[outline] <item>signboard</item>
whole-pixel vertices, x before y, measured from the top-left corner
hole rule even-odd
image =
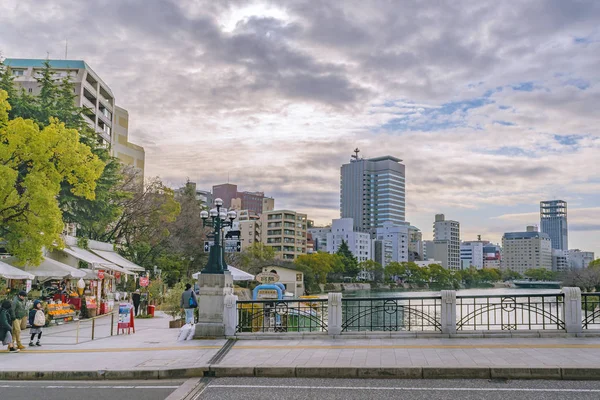
[[[262,273],[257,274],[255,279],[260,282],[264,284],[268,283],[272,283],[279,282],[280,278],[278,274],[271,272],[262,272]]]
[[[32,287],[32,281],[30,280],[26,280],[26,292],[29,293],[31,291]]]
[[[105,274],[104,271],[98,271],[97,275],[99,280],[104,279]]]
[[[117,271],[114,275],[116,279],[119,279],[121,277],[121,273]]]
[[[141,287],[147,287],[149,284],[149,278],[147,277],[140,277],[139,279],[139,283]]]
[[[241,245],[241,241],[237,240],[225,240],[225,252],[230,253],[241,252],[242,247]],[[205,241],[204,244],[204,252],[209,252],[211,247],[214,245],[214,241]]]
[[[276,289],[261,289],[257,291],[256,301],[257,300],[278,299],[279,299],[279,295]]]
[[[123,304],[119,304],[118,321],[118,331],[127,329],[129,334],[131,328],[135,334],[134,316],[132,310],[132,305],[125,303]]]
[[[96,297],[92,296],[87,296],[85,297],[86,307],[89,309],[96,309],[97,307]]]

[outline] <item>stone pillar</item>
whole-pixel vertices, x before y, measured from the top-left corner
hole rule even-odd
[[[328,293],[328,335],[340,335],[342,330],[342,293]]]
[[[201,273],[198,280],[199,288],[199,294],[198,298],[199,306],[199,317],[198,322],[195,326],[195,339],[206,338],[225,337],[225,324],[224,320],[225,300],[225,295],[233,295],[233,282],[231,274],[228,270],[221,274],[217,274]]]
[[[452,290],[441,290],[441,323],[442,333],[447,334],[455,334],[457,331],[456,322],[457,324],[456,299],[456,291]]]
[[[564,296],[564,316],[565,328],[567,333],[582,333],[582,300],[580,288],[576,287],[565,287],[562,289]]]
[[[225,337],[231,337],[235,336],[238,322],[238,317],[237,304],[238,296],[231,294],[226,294],[224,300],[224,313]]]

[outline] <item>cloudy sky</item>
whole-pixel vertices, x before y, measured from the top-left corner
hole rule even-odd
[[[366,158],[389,154],[403,159],[407,167],[407,219],[431,239],[434,214],[441,212],[461,222],[461,238],[499,240],[503,232],[523,230],[526,224],[539,223],[539,200],[561,198],[569,203],[570,248],[600,251],[600,0],[463,1],[373,0],[366,1],[294,0],[287,1],[81,0],[2,0],[0,7],[0,50],[5,58],[63,58],[65,38],[69,44],[69,59],[83,59],[111,86],[119,105],[129,110],[132,140],[146,147],[147,176],[158,175],[174,187],[189,178],[205,189],[228,180],[243,190],[260,190],[276,198],[277,207],[305,211],[320,224],[339,216],[339,169],[357,146]]]

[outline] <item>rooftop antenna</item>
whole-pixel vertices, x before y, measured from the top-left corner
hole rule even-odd
[[[359,153],[360,151],[358,147],[356,148],[355,148],[354,152],[355,154],[350,157],[352,158],[356,161],[358,161],[359,157]]]

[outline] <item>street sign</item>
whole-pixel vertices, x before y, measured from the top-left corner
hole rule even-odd
[[[241,241],[237,240],[225,240],[225,252],[230,253],[241,252],[242,248],[241,243]],[[205,241],[204,244],[204,252],[208,252],[210,251],[210,247],[214,245],[214,241]]]

